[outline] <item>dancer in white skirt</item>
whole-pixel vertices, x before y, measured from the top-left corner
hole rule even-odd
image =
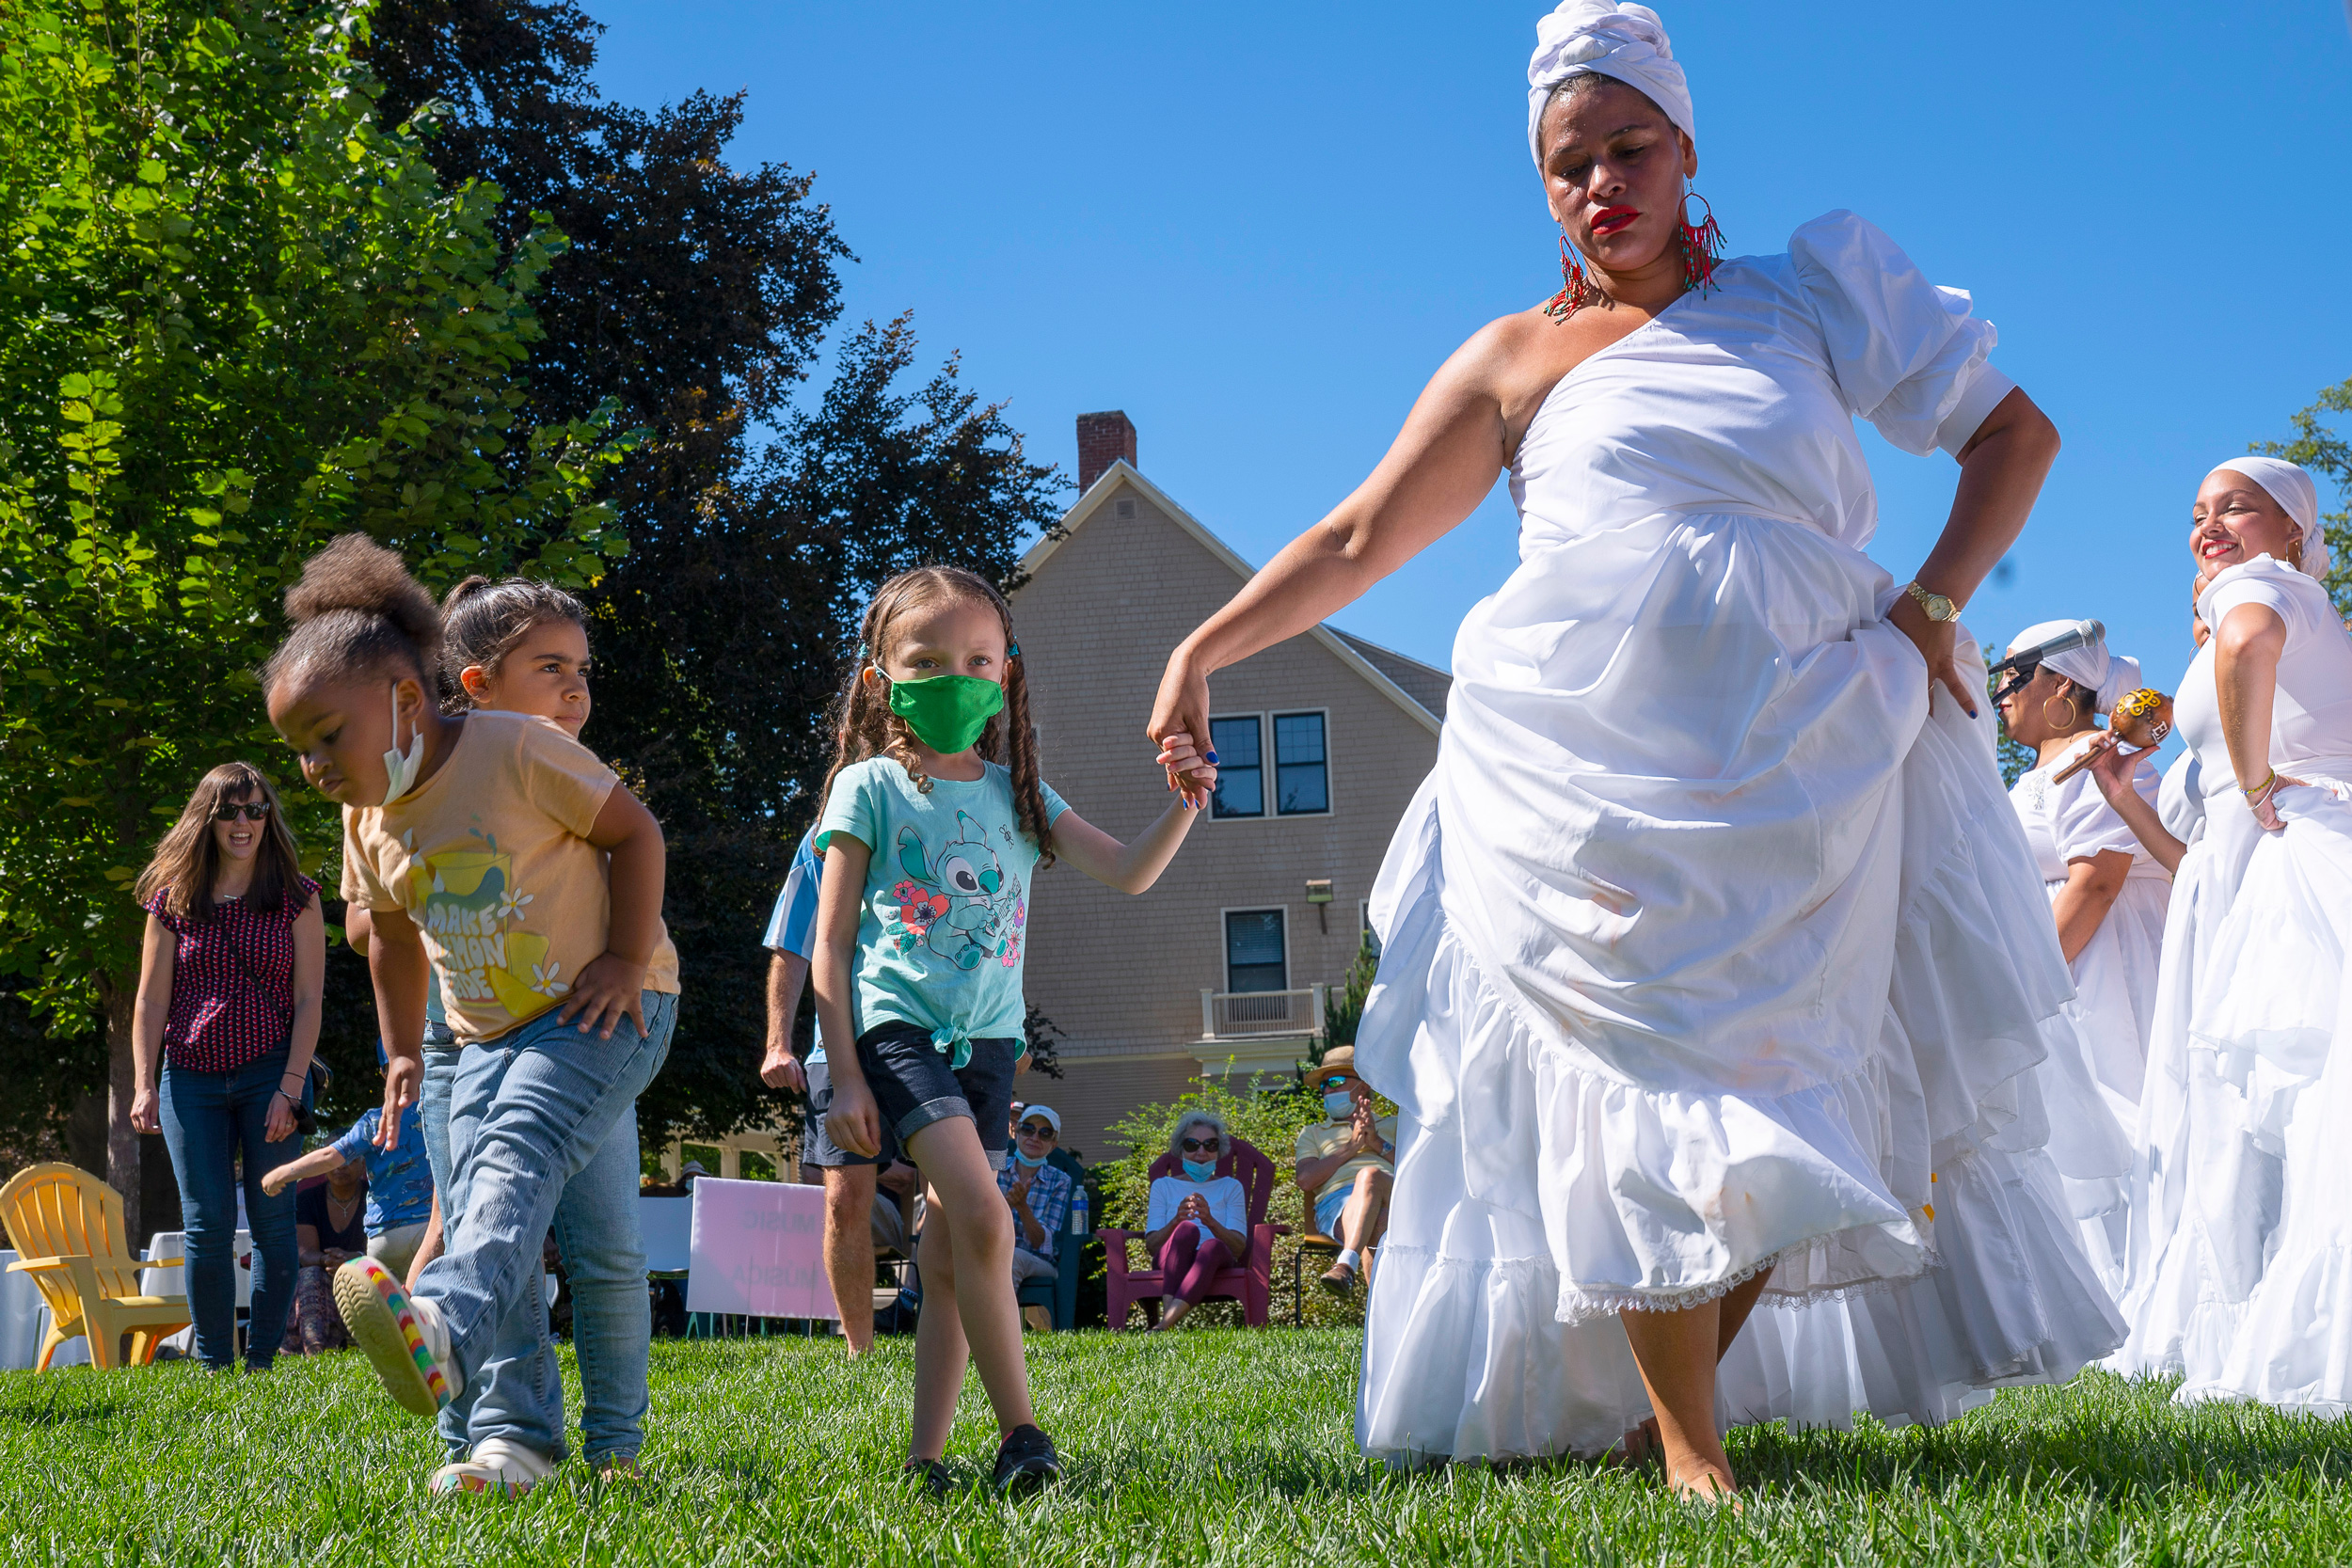
[[[2188,1362],[2181,1400],[2235,1396],[2334,1416],[2352,1408],[2352,989],[2345,980],[2352,938],[2352,639],[2323,587],[2328,558],[2311,476],[2280,459],[2241,458],[2217,468],[2201,488],[2192,544],[2212,576],[2201,597],[2201,614],[2213,635],[2176,711],[2208,774],[2222,774],[2225,788],[2207,791],[2209,832],[2236,874],[2197,980],[2189,1029],[2193,1046],[2249,1073],[2256,1132],[2280,1149],[2280,1215],[2275,1246],[2217,1368]]]
[[[2021,529],[2058,446],[2050,423],[1987,359],[1995,334],[1867,222],[1839,212],[1801,228],[1786,254],[1711,262],[1712,222],[1697,223],[1692,104],[1663,29],[1646,8],[1573,0],[1543,22],[1529,75],[1529,136],[1563,240],[1565,286],[1549,305],[1489,323],[1440,369],[1372,478],[1175,650],[1153,711],[1152,736],[1207,722],[1210,674],[1329,617],[1469,515],[1505,470],[1521,515],[1519,568],[1461,627],[1439,762],[1401,825],[1373,897],[1383,966],[1358,1038],[1359,1069],[1404,1110],[1390,1228],[1370,1307],[1359,1441],[1390,1460],[1602,1452],[1654,1411],[1673,1483],[1708,1496],[1734,1484],[1716,1428],[1715,1363],[1763,1291],[1819,1300],[1918,1275],[1936,1255],[1939,1145],[1962,1149],[2007,1123],[2068,982],[2024,838],[1994,768],[1979,657],[1953,617]],[[1877,517],[1855,416],[1909,451],[1959,457],[1960,485],[1944,537],[1903,587],[1863,555]]]
[[[2036,1074],[2051,1126],[2048,1148],[2103,1286],[2116,1297],[2123,1292],[2127,1181],[2156,995],[2171,875],[2104,797],[2103,788],[2128,788],[2153,813],[2161,785],[2152,758],[2122,747],[2106,782],[2083,768],[2060,782],[2056,776],[2106,739],[2096,721],[2142,683],[2137,660],[2109,653],[2102,641],[2047,657],[2028,681],[2000,700],[2009,736],[2038,752],[2038,763],[2010,791],[2045,885],[2077,993],[2046,1031],[2052,1052]],[[2052,622],[2028,627],[2010,643],[2011,653],[2067,631],[2071,623]]]

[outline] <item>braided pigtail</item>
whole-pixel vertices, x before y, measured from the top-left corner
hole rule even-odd
[[[1016,807],[1023,830],[1039,848],[1038,869],[1049,868],[1056,857],[1043,798],[1034,726],[1030,716],[1024,661],[1017,650],[1009,655],[1005,674],[1006,706],[991,726],[1003,725],[1003,761],[1009,770]],[[1005,610],[1009,647],[1014,647],[1009,609]]]

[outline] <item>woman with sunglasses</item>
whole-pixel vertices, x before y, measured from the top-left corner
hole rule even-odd
[[[298,1270],[294,1192],[266,1193],[262,1176],[298,1152],[296,1120],[319,1032],[325,957],[324,927],[317,884],[300,874],[296,847],[269,780],[249,765],[229,762],[207,773],[135,886],[147,915],[140,985],[135,999],[134,1128],[165,1137],[182,1199],[188,1295],[199,1360],[224,1370],[235,1362],[234,1274],[239,1153],[254,1258],[251,1323],[245,1364],[255,1371],[271,1366],[294,1301]]]
[[[1170,1138],[1169,1152],[1177,1157],[1183,1174],[1156,1178],[1150,1190],[1145,1245],[1163,1272],[1164,1287],[1159,1331],[1174,1327],[1207,1295],[1216,1277],[1247,1255],[1247,1197],[1239,1180],[1216,1173],[1231,1139],[1222,1118],[1207,1111],[1193,1111],[1181,1117]]]

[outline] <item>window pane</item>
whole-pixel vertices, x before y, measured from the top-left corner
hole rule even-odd
[[[1217,817],[1256,817],[1264,816],[1263,775],[1259,721],[1255,716],[1211,720],[1211,748],[1218,753],[1219,779],[1214,796],[1212,814]]]
[[[1225,915],[1229,991],[1240,992],[1288,990],[1284,949],[1283,911],[1233,911]]]
[[[1328,810],[1324,717],[1320,714],[1276,715],[1274,719],[1278,809],[1282,814],[1321,813]]]

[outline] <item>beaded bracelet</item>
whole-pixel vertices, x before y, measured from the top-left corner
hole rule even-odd
[[[2275,766],[2270,771],[2268,776],[2263,784],[2249,788],[2241,785],[2241,793],[2250,800],[2258,798],[2275,784],[2279,776]]]

